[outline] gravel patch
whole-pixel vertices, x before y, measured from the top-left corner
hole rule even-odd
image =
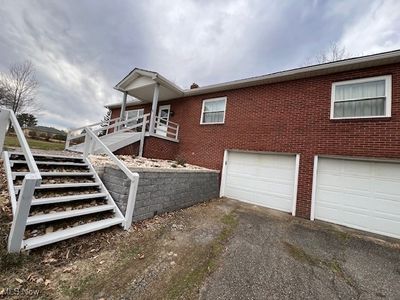
[[[169,169],[177,169],[200,170],[209,170],[199,166],[188,164],[182,161],[163,160],[159,159],[153,159],[141,157],[137,157],[124,155],[118,155],[117,157],[129,168],[146,168]],[[103,155],[92,155],[88,157],[94,166],[103,166],[107,165],[114,164],[107,156]]]

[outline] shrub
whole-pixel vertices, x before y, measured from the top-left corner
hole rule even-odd
[[[66,140],[66,135],[60,134],[56,134],[53,138],[57,140],[64,141]]]
[[[32,130],[30,131],[29,132],[29,137],[33,138],[37,138],[37,134],[38,135],[36,131]]]
[[[175,159],[175,161],[177,164],[182,166],[185,167],[186,163],[187,163],[185,159],[183,157],[179,156],[178,155]]]

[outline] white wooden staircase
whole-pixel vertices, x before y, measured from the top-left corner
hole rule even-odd
[[[90,162],[85,158],[79,157],[41,155],[33,155],[40,172],[42,179],[41,185],[35,188],[28,217],[26,221],[26,226],[21,248],[25,250],[31,249],[116,225],[124,223],[124,217],[101,181]],[[4,152],[4,158],[7,174],[12,174],[9,183],[9,190],[12,201],[16,203],[22,188],[23,177],[29,172],[23,153],[12,153]]]
[[[79,156],[62,156],[42,154],[33,155],[26,140],[14,113],[7,109],[0,109],[0,151],[3,159],[12,209],[13,219],[8,241],[8,252],[17,252],[31,249],[99,230],[116,225],[120,225],[126,230],[130,228],[132,221],[138,183],[139,175],[130,171],[98,137],[98,133],[86,126],[85,130],[84,154]],[[123,215],[103,184],[88,158],[96,149],[107,155],[116,166],[120,168],[131,181],[126,213]],[[21,153],[10,153],[3,150],[5,135],[11,123],[21,147]]]

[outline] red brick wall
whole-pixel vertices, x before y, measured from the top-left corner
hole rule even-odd
[[[221,169],[224,149],[235,149],[296,153],[300,153],[300,167],[296,215],[309,219],[311,202],[313,167],[313,156],[322,154],[331,155],[400,158],[400,63],[388,66],[271,84],[173,100],[162,104],[171,103],[171,108],[175,113],[171,120],[180,124],[179,144],[177,146],[176,154],[185,158],[188,162],[210,168]],[[387,75],[392,74],[392,117],[379,119],[347,120],[330,120],[331,86],[332,82],[372,76]],[[200,119],[202,100],[226,95],[227,99],[225,125],[200,125]],[[151,152],[150,147],[146,147],[144,154],[158,155],[157,151]],[[160,143],[169,143],[160,139]]]
[[[121,148],[114,152],[115,154],[120,155],[132,155],[137,156],[139,153],[139,142],[136,142],[136,143],[128,145],[122,148]]]
[[[144,156],[148,158],[156,158],[169,160],[173,160],[177,157],[179,144],[178,143],[153,137],[146,137],[144,147]]]

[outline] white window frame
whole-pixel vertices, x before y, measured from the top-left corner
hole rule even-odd
[[[143,109],[138,109],[126,110],[125,113],[125,121],[129,120],[128,119],[129,112],[137,111],[138,112],[137,116],[140,116],[140,112],[142,112],[142,117],[144,114],[144,109],[142,108]],[[127,126],[128,124],[126,123],[125,125]]]
[[[202,101],[202,109],[200,119],[200,124],[203,125],[223,124],[225,123],[226,108],[227,98],[228,97],[217,97],[219,98],[214,98],[206,99]],[[218,101],[222,101],[220,100],[224,100],[224,111],[223,118],[222,122],[203,122],[203,117],[204,113],[205,103]]]
[[[380,118],[384,118],[391,117],[392,95],[392,75],[383,75],[385,76],[380,76],[351,80],[336,82],[332,83],[331,98],[331,104],[330,119],[334,120],[347,119],[359,119]],[[352,99],[341,100],[335,101],[335,95],[336,87],[342,85],[362,83],[374,81],[378,81],[379,80],[385,80],[385,115],[369,116],[342,117],[334,117],[334,106],[335,102],[346,101],[352,100]],[[355,101],[359,99],[354,99]]]

